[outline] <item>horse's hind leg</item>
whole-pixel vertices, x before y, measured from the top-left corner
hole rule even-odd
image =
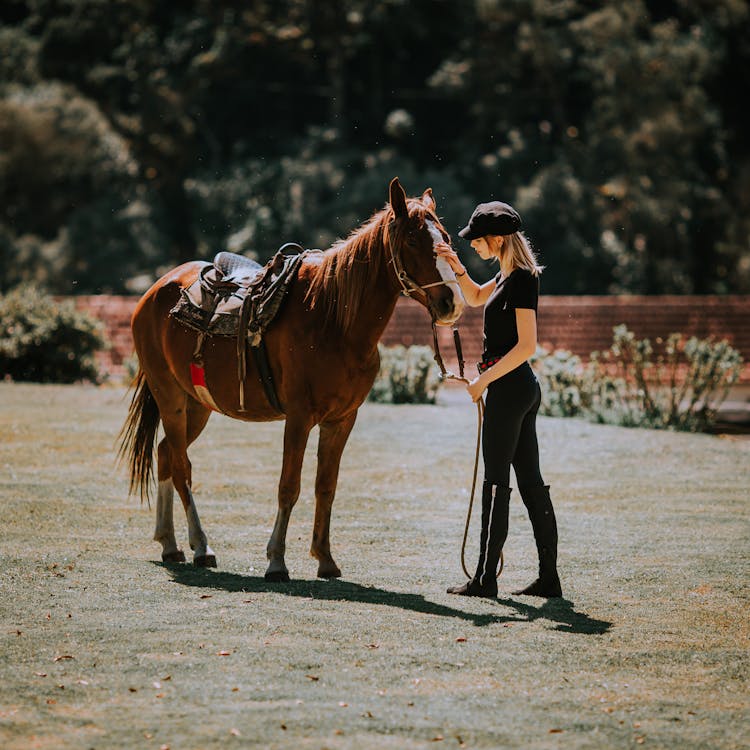
[[[194,553],[194,564],[201,567],[216,567],[216,557],[207,542],[207,538],[201,526],[191,489],[192,479],[191,473],[192,467],[187,455],[187,448],[197,437],[206,425],[211,412],[186,395],[182,400],[182,404],[161,412],[165,435],[158,448],[158,468],[159,488],[155,537],[163,546],[162,557],[163,561],[185,561],[184,553],[178,548],[175,538],[172,512],[174,491],[176,489],[181,499],[186,513],[190,546]]]
[[[303,458],[312,424],[292,417],[288,417],[284,433],[284,452],[281,475],[278,492],[278,509],[273,531],[267,546],[268,567],[264,578],[269,581],[289,581],[289,576],[284,557],[287,529],[292,510],[299,496]]]
[[[315,488],[316,502],[311,555],[319,561],[317,577],[326,578],[340,577],[341,572],[331,555],[329,534],[331,511],[336,488],[341,457],[356,418],[356,412],[339,421],[321,424],[318,448],[318,462]]]
[[[158,446],[158,489],[156,513],[156,525],[154,535],[154,540],[162,544],[162,561],[167,562],[185,562],[184,552],[177,545],[174,529],[173,512],[174,486],[172,482],[168,443],[165,437]]]

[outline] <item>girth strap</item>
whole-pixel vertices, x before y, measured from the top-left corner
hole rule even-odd
[[[283,415],[284,411],[279,401],[274,382],[272,372],[269,365],[266,347],[263,338],[257,346],[250,346],[253,355],[257,370],[267,398],[272,407]],[[241,394],[241,407],[244,411],[243,397]],[[244,388],[242,379],[240,382],[240,389]]]

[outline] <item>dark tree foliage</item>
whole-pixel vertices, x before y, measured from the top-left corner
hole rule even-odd
[[[140,291],[169,266],[227,248],[265,259],[285,240],[323,248],[385,204],[387,182],[397,174],[412,195],[432,186],[445,224],[455,235],[479,200],[500,199],[516,204],[546,269],[543,289],[548,293],[744,293],[750,291],[750,119],[745,103],[750,93],[750,9],[746,0],[564,0],[182,0],[3,0],[0,17],[0,291],[31,279],[57,292]],[[466,243],[456,238],[456,246],[479,279],[488,276]]]

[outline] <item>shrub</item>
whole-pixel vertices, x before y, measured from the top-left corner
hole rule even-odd
[[[583,404],[581,392],[583,365],[579,357],[565,350],[556,350],[551,353],[540,347],[531,361],[540,383],[542,394],[540,413],[547,416],[564,417],[571,417],[580,415],[583,411]]]
[[[98,381],[99,375],[94,362],[94,352],[107,346],[101,323],[86,313],[76,310],[72,300],[57,304],[37,287],[21,286],[0,298],[0,378],[7,377],[20,381],[71,383],[80,380]]]
[[[671,333],[665,341],[657,339],[661,351],[656,353],[649,339],[638,340],[625,325],[614,327],[613,345],[606,353],[593,353],[584,377],[586,407],[592,416],[599,421],[635,426],[701,431],[710,427],[731,386],[737,382],[742,366],[742,357],[726,340],[717,341]]]
[[[566,351],[538,352],[534,363],[542,390],[541,413],[553,416],[584,416],[598,422],[623,425],[696,431],[707,430],[715,421],[716,415],[730,388],[738,380],[742,365],[741,354],[726,342],[709,339],[688,338],[678,333],[670,334],[666,340],[657,339],[658,353],[648,339],[638,340],[624,324],[614,328],[613,345],[605,353],[593,352],[587,365],[583,366],[578,358]]]
[[[379,343],[378,348],[380,356],[380,371],[368,397],[370,401],[399,404],[408,403],[435,403],[438,390],[441,384],[440,378],[434,362],[432,350],[426,346],[415,346],[405,347],[400,345],[389,348]]]

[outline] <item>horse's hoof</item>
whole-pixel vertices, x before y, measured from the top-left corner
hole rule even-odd
[[[319,567],[317,575],[320,578],[328,579],[337,578],[341,577],[342,573],[338,567],[334,565],[333,567],[325,567],[327,568]]]
[[[177,550],[169,553],[162,554],[162,561],[169,563],[178,563],[185,562],[186,560],[184,552],[181,550]]]
[[[215,555],[210,554],[198,556],[194,558],[194,564],[196,567],[209,568],[213,568],[217,567],[217,563]]]
[[[267,582],[289,582],[290,578],[287,571],[269,571],[265,573],[264,577]]]

